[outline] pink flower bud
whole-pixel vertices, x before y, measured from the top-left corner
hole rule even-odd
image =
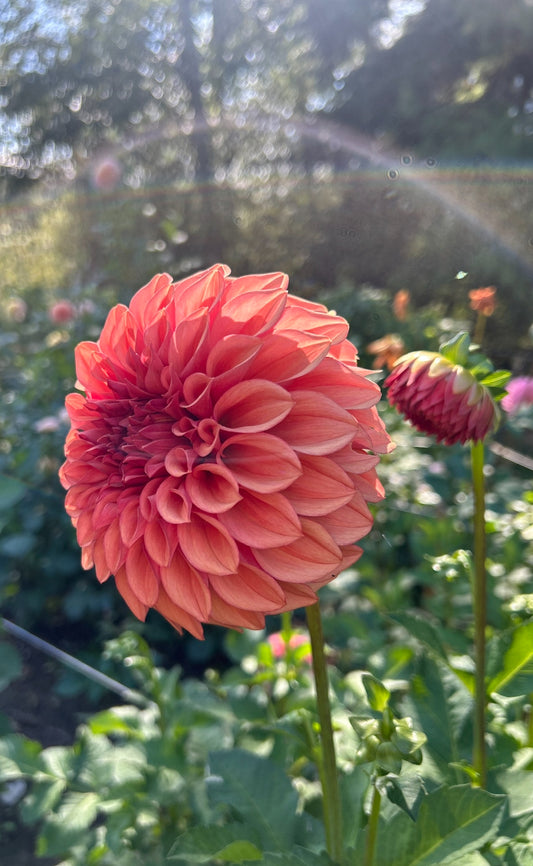
[[[418,429],[435,437],[446,444],[482,440],[496,425],[499,413],[488,389],[477,381],[467,369],[450,361],[439,353],[420,351],[407,354],[399,358],[384,384],[388,389],[388,400]]]

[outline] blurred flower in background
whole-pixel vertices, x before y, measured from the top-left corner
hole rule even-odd
[[[496,289],[494,286],[490,286],[469,291],[470,305],[471,309],[486,317],[490,316],[494,313],[496,306]]]
[[[393,312],[395,316],[399,321],[403,321],[407,318],[410,300],[410,291],[402,289],[396,292],[393,299]]]
[[[74,305],[70,301],[62,299],[52,305],[49,310],[49,317],[55,324],[65,323],[75,318],[76,312]]]
[[[370,354],[377,355],[372,365],[373,369],[381,369],[385,367],[390,370],[399,357],[405,352],[405,345],[402,339],[398,335],[392,334],[388,334],[383,337],[370,343],[367,347],[367,350]]]
[[[514,414],[522,406],[533,405],[533,377],[527,376],[520,376],[522,377],[511,378],[506,386],[507,394],[502,400],[502,406],[507,413]]]

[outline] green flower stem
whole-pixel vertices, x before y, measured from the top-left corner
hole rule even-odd
[[[328,676],[324,648],[324,641],[321,616],[319,602],[306,608],[307,623],[311,641],[312,655],[316,689],[318,715],[320,724],[321,752],[321,764],[320,773],[323,795],[323,806],[327,848],[332,859],[337,863],[341,862],[343,853],[341,804],[340,800],[329,696]]]
[[[365,850],[364,866],[372,866],[374,859],[375,846],[377,835],[379,817],[381,801],[381,795],[374,781],[373,789],[372,802],[367,829],[366,845]]]
[[[473,765],[478,775],[478,782],[481,787],[486,787],[486,756],[485,733],[486,696],[485,673],[487,600],[486,595],[486,547],[485,524],[485,498],[483,469],[484,461],[483,441],[471,444],[471,460],[474,500],[474,565],[473,598],[475,634],[475,653],[476,667]]]

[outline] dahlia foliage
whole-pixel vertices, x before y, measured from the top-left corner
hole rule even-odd
[[[390,441],[375,408],[381,391],[357,365],[357,351],[347,339],[348,324],[322,306],[287,293],[288,278],[280,273],[231,278],[227,266],[218,265],[174,284],[168,275],[157,275],[132,298],[129,308],[120,304],[110,311],[98,342],[81,342],[76,351],[77,382],[86,394],[70,394],[65,401],[71,421],[60,478],[66,490],[66,508],[75,527],[85,569],[94,566],[100,582],[114,575],[118,590],[137,618],[144,619],[150,607],[157,609],[174,627],[202,637],[202,623],[251,628],[264,627],[264,615],[313,604],[318,589],[359,558],[362,550],[353,543],[369,532],[373,521],[367,503],[382,499],[383,491],[375,470],[379,454],[390,450]]]

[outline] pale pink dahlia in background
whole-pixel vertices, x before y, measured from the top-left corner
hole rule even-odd
[[[402,356],[398,359],[384,384],[388,389],[388,400],[416,427],[421,431],[435,436],[446,444],[462,443],[482,440],[498,421],[498,410],[488,388],[479,382],[472,373],[460,364],[455,364],[440,353],[424,351],[415,351]]]
[[[502,402],[502,407],[510,414],[514,414],[522,406],[533,405],[533,377],[527,376],[520,376],[512,379],[506,384],[507,393]]]
[[[202,622],[234,627],[262,628],[265,615],[313,604],[316,590],[358,559],[362,551],[353,543],[369,532],[373,521],[367,503],[381,499],[384,493],[375,471],[379,453],[390,451],[390,440],[375,408],[381,391],[357,365],[357,351],[347,339],[348,324],[322,306],[287,294],[288,277],[279,273],[231,278],[227,266],[218,265],[174,284],[168,275],[157,275],[133,297],[129,307],[118,305],[110,311],[98,342],[82,342],[76,349],[77,382],[86,394],[69,394],[66,403],[71,421],[60,478],[67,491],[66,508],[75,527],[85,569],[94,566],[100,582],[114,576],[119,591],[137,618],[144,619],[150,607],[157,609],[172,625],[202,637]]]

